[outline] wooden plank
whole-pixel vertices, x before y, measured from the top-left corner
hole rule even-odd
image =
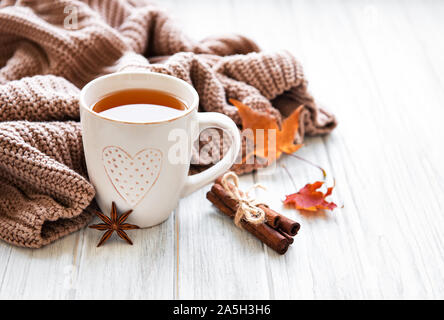
[[[379,94],[384,101],[384,113],[378,121],[380,128],[389,128],[390,138],[381,140],[384,145],[385,164],[391,183],[381,184],[392,197],[388,203],[393,204],[393,212],[401,236],[400,243],[394,249],[399,257],[399,261],[402,266],[401,270],[403,297],[441,297],[443,293],[444,276],[441,271],[444,266],[442,253],[444,217],[439,213],[444,200],[441,196],[444,190],[443,185],[438,182],[444,172],[442,165],[443,151],[435,148],[441,141],[439,135],[442,125],[440,119],[444,114],[442,107],[442,89],[416,39],[410,36],[411,29],[398,2],[388,2],[378,13],[379,19],[384,22],[384,27],[379,30],[375,28],[364,29],[357,14],[355,5],[350,7],[350,12],[353,16],[357,32],[361,35],[363,49],[367,52],[370,71],[379,87]],[[430,174],[424,165],[424,161],[436,174]],[[421,37],[428,38],[428,32],[422,32]],[[436,150],[431,154],[426,150]]]
[[[442,35],[444,31],[444,25],[443,21],[444,11],[444,3],[441,1],[410,1],[407,6],[404,2],[398,2],[398,7],[405,17],[407,23],[406,27],[409,31],[413,41],[416,42],[415,47],[423,53],[425,63],[429,64],[429,69],[438,84],[444,89],[444,75],[442,71],[444,70],[444,44],[442,40]]]
[[[291,24],[292,18],[288,11],[291,2],[287,0],[274,0],[272,3],[267,0],[258,0],[254,1],[250,0],[235,0],[233,3],[233,16],[235,20],[236,32],[247,36],[255,40],[262,49],[268,51],[285,50],[298,51],[293,40],[298,31],[293,29]]]
[[[264,245],[247,232],[236,227],[232,221],[221,213],[204,197],[211,186],[207,186],[182,200],[176,213],[180,222],[178,233],[179,240],[178,257],[178,287],[177,298],[184,299],[266,299],[270,297],[265,262]],[[253,180],[251,174],[241,178],[241,188],[252,184]]]
[[[434,124],[434,129],[430,134],[436,136],[436,140],[442,137],[442,126],[439,120],[442,116],[442,101],[444,101],[444,45],[441,39],[444,32],[444,22],[442,18],[444,13],[444,2],[434,1],[432,2],[415,2],[408,6],[398,3],[400,10],[404,13],[406,28],[413,35],[413,39],[419,46],[418,50],[424,57],[424,66],[430,73],[433,80],[435,97],[432,110],[430,117]],[[429,222],[431,224],[435,224],[434,219],[443,217],[441,216],[443,202],[442,195],[444,177],[442,168],[443,150],[438,146],[442,145],[441,141],[438,142],[434,139],[428,139],[422,143],[426,144],[422,149],[423,155],[418,159],[424,171],[428,186],[425,190],[432,189],[432,195],[435,195],[435,201],[431,201],[423,205],[427,210],[435,213]],[[435,278],[442,279],[441,264],[437,265],[433,265],[429,263],[429,259],[425,258],[429,269],[434,269],[431,278],[433,282],[433,288],[436,297],[442,298],[444,295],[444,287],[441,282],[435,283]],[[434,234],[434,243],[438,248],[435,254],[442,259],[444,251],[444,243],[441,231],[438,235]],[[434,231],[440,227],[442,231],[442,225],[439,221]],[[421,106],[429,101],[420,101]],[[428,92],[423,93],[421,90],[421,94],[428,95]],[[436,115],[431,114],[436,112]]]
[[[299,216],[295,211],[283,208],[281,201],[284,195],[296,191],[295,188],[304,185],[293,185],[288,175],[280,165],[287,165],[297,181],[307,182],[319,177],[319,171],[313,170],[297,160],[289,158],[279,162],[277,167],[271,175],[261,172],[255,176],[255,181],[264,184],[268,189],[268,193],[258,193],[267,198],[267,202],[278,211],[304,223],[303,229],[285,256],[280,256],[266,247],[266,261],[270,279],[271,295],[275,298],[326,298],[341,297],[341,286],[335,286],[334,277],[341,279],[344,287],[348,286],[352,289],[347,294],[351,296],[360,297],[360,291],[357,276],[349,272],[349,265],[353,263],[351,258],[339,262],[330,270],[325,270],[324,266],[330,262],[328,253],[345,253],[347,249],[337,239],[336,230],[329,228],[330,224],[335,223],[336,216],[330,218],[326,215],[317,220],[309,217]],[[301,36],[310,37],[316,35],[316,28],[311,28],[313,16],[305,14],[304,8],[293,10],[291,1],[280,1],[274,2],[272,7],[265,1],[253,2],[239,1],[235,3],[238,15],[237,21],[242,24],[242,30],[248,30],[251,36],[259,41],[264,50],[288,49],[301,60],[312,58],[304,49],[303,44],[299,41]],[[309,140],[307,147],[300,153],[318,163],[328,164],[328,159],[321,138]],[[255,15],[247,15],[248,9],[254,7]],[[333,247],[337,250],[327,250]],[[316,271],[322,268],[322,272]]]
[[[429,79],[418,71],[409,77],[401,77],[395,85],[384,80],[397,74],[390,71],[394,64],[402,64],[394,60],[407,52],[407,45],[396,47],[392,60],[386,62],[376,81],[372,72],[373,65],[366,60],[366,54],[373,53],[377,50],[386,51],[395,36],[389,33],[391,24],[370,24],[370,30],[357,35],[352,30],[366,27],[368,22],[361,16],[367,9],[347,3],[356,16],[353,25],[342,8],[325,4],[314,6],[298,2],[294,12],[304,12],[294,20],[304,24],[317,26],[312,34],[309,28],[301,39],[301,46],[309,50],[313,58],[307,59],[306,69],[317,97],[327,98],[341,122],[337,131],[325,140],[329,158],[337,181],[345,183],[345,191],[338,187],[346,205],[348,225],[342,229],[348,236],[357,261],[362,265],[356,271],[362,282],[362,289],[365,297],[434,297],[427,273],[432,267],[427,263],[427,270],[423,264],[424,252],[431,252],[429,258],[441,265],[440,256],[437,251],[432,251],[441,240],[426,234],[434,225],[422,225],[422,239],[417,239],[418,220],[425,220],[416,216],[414,212],[422,212],[421,206],[426,206],[439,192],[427,199],[423,195],[420,202],[415,194],[405,194],[401,188],[409,187],[411,193],[414,188],[416,176],[411,176],[410,171],[423,172],[422,167],[412,155],[411,149],[406,144],[402,150],[398,145],[410,140],[420,144],[424,138],[434,138],[422,132],[420,137],[415,138],[405,125],[417,121],[418,115],[409,108],[405,116],[395,107],[400,104],[395,99],[400,92],[389,92],[387,88],[398,90],[407,84],[411,85],[418,74],[423,82]],[[374,35],[374,42],[363,49],[360,45],[361,41],[368,41],[369,32]],[[379,10],[390,16],[396,11],[390,7],[384,7]],[[403,98],[408,99],[412,94],[410,90]],[[437,101],[435,92],[432,99],[426,103]],[[343,257],[338,255],[337,259],[330,262],[342,261]],[[311,65],[311,61],[319,61],[318,65]],[[436,137],[428,142],[438,143]],[[425,121],[429,115],[425,116],[418,121]],[[426,123],[418,126],[428,129]],[[380,37],[387,36],[382,44]],[[399,124],[399,117],[406,121]],[[355,213],[360,219],[351,218]],[[441,227],[440,217],[436,222]],[[435,286],[443,287],[439,282]],[[393,180],[393,185],[386,183]],[[330,281],[336,282],[333,276]],[[354,288],[345,288],[349,291]]]
[[[102,246],[98,248],[96,246],[101,236],[101,232],[91,229],[85,229],[82,235],[78,257],[79,261],[76,279],[74,287],[76,299],[173,299],[174,288],[174,216],[171,216],[167,221],[160,225],[145,229],[127,231],[134,244],[132,247],[115,235]]]
[[[206,192],[211,188],[208,186],[181,201],[176,213],[178,221],[177,229],[178,235],[178,279],[176,297],[180,299],[218,299],[229,298],[249,299],[269,298],[269,292],[264,253],[264,245],[246,232],[238,229],[230,220],[217,211],[205,197]],[[180,13],[186,30],[197,39],[211,35],[232,32],[239,33],[240,29],[236,13],[231,1],[195,1],[189,2],[175,1],[174,10]],[[252,184],[252,175],[242,178],[242,184]],[[247,13],[250,17],[252,12]],[[194,9],[190,10],[191,5]]]
[[[2,241],[1,243],[0,241],[0,293],[2,290],[3,284],[5,280],[6,275],[6,271],[8,267],[9,262],[13,248],[8,244],[7,243]]]
[[[318,298],[368,298],[381,297],[381,289],[377,274],[383,263],[379,257],[378,234],[379,228],[374,211],[381,211],[377,206],[382,204],[384,200],[369,201],[367,197],[374,199],[376,194],[368,195],[368,191],[373,189],[377,183],[373,183],[371,187],[367,187],[379,167],[371,165],[379,149],[379,137],[367,133],[378,132],[378,124],[372,121],[372,105],[379,103],[374,93],[368,90],[368,78],[362,58],[362,53],[357,45],[359,40],[351,34],[351,27],[347,22],[347,17],[338,2],[316,3],[303,2],[294,4],[296,28],[304,28],[305,32],[301,34],[299,45],[308,53],[303,61],[310,84],[310,89],[318,100],[326,103],[329,108],[334,111],[339,121],[339,127],[328,137],[324,139],[326,156],[310,155],[310,151],[323,154],[314,150],[323,148],[320,144],[307,143],[307,158],[321,164],[337,182],[336,194],[340,202],[346,207],[326,216],[335,221],[327,225],[323,219],[312,219],[313,237],[307,245],[316,249],[312,251],[308,259],[310,266],[316,266],[312,269],[313,277],[313,297]],[[390,279],[385,286],[390,292],[396,283]],[[299,179],[299,187],[312,179]],[[321,235],[317,227],[318,223],[323,226]],[[319,265],[317,259],[326,259]],[[387,267],[385,274],[390,276],[390,271]],[[329,248],[326,252],[322,251],[324,247]],[[356,121],[356,119],[366,119],[366,121]],[[328,271],[329,277],[323,276]]]
[[[435,111],[439,96],[436,85],[421,67],[422,57],[407,53],[414,44],[405,40],[396,42],[397,37],[390,22],[394,20],[398,8],[388,5],[377,8],[346,2],[346,11],[334,2],[294,2],[295,29],[306,28],[297,40],[302,48],[309,52],[304,62],[315,95],[330,104],[340,120],[340,127],[329,137],[324,139],[325,146],[317,139],[311,139],[300,153],[309,159],[321,164],[337,178],[337,196],[345,203],[344,209],[336,211],[328,224],[324,217],[307,220],[307,216],[298,216],[302,223],[301,234],[294,245],[303,242],[301,248],[311,248],[306,257],[303,250],[294,257],[295,245],[288,254],[285,261],[269,259],[276,297],[291,298],[305,297],[322,298],[385,298],[435,297],[438,288],[442,288],[441,276],[436,273],[442,266],[442,254],[438,253],[443,239],[437,232],[442,226],[439,210],[424,210],[441,191],[431,175],[412,176],[410,171],[423,172],[423,165],[414,158],[418,156],[407,144],[438,144],[436,127],[426,127],[431,114],[417,114],[410,98],[425,99],[420,95],[416,95],[413,87],[419,76],[421,89],[427,86],[427,107]],[[299,184],[296,189],[311,179],[305,174],[306,166],[288,157],[283,162]],[[272,184],[271,189],[283,195],[290,187],[284,175],[281,184],[276,183],[277,176],[257,180]],[[428,198],[420,188],[431,184],[436,188]],[[424,132],[411,132],[407,126],[424,127]],[[296,259],[305,261],[301,266],[310,270],[299,270]],[[401,88],[411,89],[399,99]],[[380,72],[376,80],[374,72],[375,64]],[[429,220],[422,218],[424,211],[431,216]],[[389,50],[391,59],[383,62]],[[411,58],[419,67],[411,67]],[[383,19],[375,24],[374,19]],[[378,156],[382,152],[386,157]]]
[[[76,264],[72,257],[79,237],[79,232],[68,236],[52,244],[40,249],[31,249],[14,247],[10,247],[10,256],[3,275],[3,281],[0,290],[0,299],[68,299],[73,297],[73,293],[72,286],[76,268]],[[2,243],[2,247],[8,246]]]
[[[362,291],[359,285],[359,273],[364,273],[359,260],[355,261],[360,255],[345,241],[338,239],[337,225],[341,219],[342,215],[323,215],[317,219],[300,215],[293,210],[283,208],[281,201],[284,195],[295,191],[305,183],[320,178],[320,172],[307,166],[302,162],[288,157],[279,162],[273,175],[267,175],[262,173],[255,175],[255,180],[268,187],[267,198],[269,203],[277,210],[303,223],[303,227],[295,242],[284,257],[278,255],[267,249],[267,267],[269,271],[271,294],[274,298],[327,298],[362,297]],[[332,69],[322,68],[329,65],[323,55],[327,54],[325,49],[317,47],[317,51],[313,56],[311,51],[305,49],[306,41],[314,37],[319,41],[323,35],[316,26],[316,12],[308,7],[312,5],[308,2],[300,2],[294,3],[287,1],[279,1],[271,6],[262,1],[255,8],[255,14],[243,21],[243,28],[250,27],[249,31],[253,37],[260,39],[260,44],[267,43],[263,48],[269,50],[284,48],[288,49],[295,54],[297,58],[303,61],[310,61],[318,68],[332,73]],[[323,164],[326,169],[330,169],[328,164],[329,160],[322,139],[317,138],[307,140],[307,145],[299,154],[318,163]],[[240,0],[237,4],[237,11],[241,17],[252,4]],[[342,261],[338,261],[329,269],[325,268],[337,254],[341,255]],[[293,184],[285,170],[279,165],[286,165],[294,178],[296,185]],[[346,255],[351,251],[353,255]],[[354,267],[350,273],[350,266]]]
[[[238,33],[239,31],[234,23],[234,19],[231,1],[223,0],[215,0],[211,1],[199,0],[188,1],[176,0],[168,0],[166,3],[162,2],[162,5],[169,9],[169,13],[181,28],[185,34],[198,41],[206,37],[228,33]]]

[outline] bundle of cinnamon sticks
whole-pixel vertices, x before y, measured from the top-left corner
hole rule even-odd
[[[252,234],[268,246],[280,254],[284,254],[287,250],[289,245],[293,243],[293,236],[296,235],[300,228],[300,224],[282,215],[271,209],[266,204],[259,204],[256,206],[265,212],[265,219],[264,223],[257,224],[251,223],[244,219],[240,219],[240,226]],[[223,185],[220,178],[218,178],[206,196],[208,200],[212,202],[222,213],[234,219],[240,202],[232,197]],[[229,188],[236,188],[233,184],[229,183]]]

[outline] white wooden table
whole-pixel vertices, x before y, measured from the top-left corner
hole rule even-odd
[[[333,198],[344,207],[328,213],[309,216],[281,206],[282,197],[321,177],[319,171],[287,155],[279,161],[274,175],[251,174],[242,177],[243,187],[258,181],[268,186],[272,207],[301,223],[301,230],[285,256],[278,255],[247,233],[237,229],[230,220],[216,211],[205,198],[207,187],[182,200],[174,214],[165,224],[146,230],[129,232],[136,245],[130,246],[115,237],[97,250],[96,245],[101,234],[94,230],[84,229],[40,250],[22,249],[0,242],[0,298],[175,298],[179,299],[212,298],[252,299],[347,298],[444,298],[444,159],[443,155],[444,81],[444,1],[278,1],[254,0],[216,1],[177,0],[162,2],[175,13],[189,34],[198,38],[220,32],[238,32],[253,37],[267,50],[289,49],[303,62],[312,93],[337,115],[340,125],[329,137],[309,139],[298,154],[323,166],[337,184]]]

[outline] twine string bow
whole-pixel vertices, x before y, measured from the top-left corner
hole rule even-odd
[[[235,214],[234,221],[235,225],[242,228],[240,223],[242,219],[247,221],[252,224],[259,224],[264,223],[266,216],[264,210],[263,210],[257,206],[262,203],[257,201],[254,197],[250,196],[250,191],[254,189],[259,188],[266,189],[262,184],[256,184],[252,186],[245,192],[241,192],[238,187],[239,183],[239,179],[237,175],[233,172],[227,172],[222,178],[221,183],[223,187],[230,197],[234,199],[239,203]],[[230,183],[231,180],[233,184]]]

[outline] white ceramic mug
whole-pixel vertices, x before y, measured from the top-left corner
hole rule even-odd
[[[199,97],[194,88],[186,82],[171,76],[149,72],[121,72],[100,77],[85,85],[80,94],[80,110],[84,149],[89,178],[96,190],[96,200],[101,210],[108,215],[113,201],[115,202],[119,211],[134,210],[128,221],[143,227],[149,227],[165,221],[176,207],[181,198],[204,186],[229,169],[236,159],[240,146],[239,132],[234,122],[225,115],[210,112],[198,113]],[[93,105],[99,100],[110,93],[126,89],[141,89],[159,90],[176,96],[186,103],[187,109],[177,117],[160,122],[133,123],[109,119],[92,110]],[[232,144],[230,149],[220,161],[208,169],[196,175],[188,176],[191,157],[192,144],[198,137],[200,131],[210,127],[222,128],[231,135]],[[170,161],[169,153],[173,147],[177,149],[179,143],[180,150],[185,150],[185,155],[180,155],[187,161]],[[187,133],[186,138],[179,141],[170,139],[171,130],[180,130]]]

